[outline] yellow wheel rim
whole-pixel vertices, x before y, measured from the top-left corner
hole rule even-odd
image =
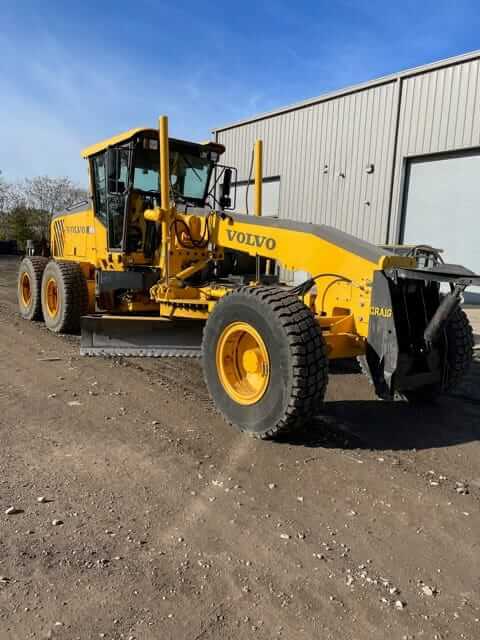
[[[46,288],[46,303],[47,311],[50,317],[53,318],[57,315],[59,306],[58,288],[56,280],[54,278],[50,278],[47,283]]]
[[[24,272],[21,277],[20,286],[21,299],[24,306],[27,307],[30,305],[32,298],[32,290],[30,277],[28,273]]]
[[[250,405],[259,401],[265,394],[270,378],[270,358],[264,342],[259,333],[250,325],[244,322],[234,322],[224,329],[217,343],[216,356],[216,365],[220,382],[227,393],[236,402],[243,405]]]

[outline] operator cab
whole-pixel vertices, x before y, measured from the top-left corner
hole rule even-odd
[[[153,129],[135,129],[88,148],[81,155],[89,159],[95,216],[107,229],[108,251],[126,253],[135,264],[150,264],[160,241],[159,226],[144,219],[144,210],[160,206],[159,151],[158,131]],[[201,144],[169,138],[169,152],[170,200],[183,209],[194,207],[205,207],[210,197],[215,204],[214,192],[211,188],[212,174],[224,149],[222,145],[212,142]]]

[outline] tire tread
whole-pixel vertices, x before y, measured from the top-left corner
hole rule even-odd
[[[77,333],[80,329],[80,318],[87,312],[88,304],[88,292],[85,279],[80,267],[77,262],[59,261],[55,260],[54,262],[59,271],[62,286],[65,293],[61,319],[57,326],[51,328],[54,332],[61,333]]]
[[[30,263],[32,273],[35,283],[35,287],[32,294],[34,298],[31,310],[28,314],[24,314],[21,312],[22,317],[29,320],[35,320],[39,321],[43,320],[43,316],[41,304],[41,285],[43,273],[47,264],[48,264],[49,260],[48,258],[40,256],[27,256],[22,261],[19,271],[19,276],[22,270],[22,266],[26,263]]]
[[[216,310],[221,310],[222,305],[228,304],[231,295],[250,297],[256,298],[268,306],[281,324],[285,332],[292,361],[292,381],[289,398],[283,416],[266,431],[258,433],[252,431],[252,435],[263,439],[272,438],[295,428],[314,416],[322,404],[328,381],[328,361],[326,344],[319,327],[311,310],[303,304],[297,296],[278,287],[261,286],[257,287],[243,286],[228,294],[217,303]],[[222,411],[221,412],[226,421],[235,426]]]

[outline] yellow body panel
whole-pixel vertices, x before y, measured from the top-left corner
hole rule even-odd
[[[363,353],[365,340],[367,336],[370,313],[371,287],[375,271],[393,267],[415,267],[415,259],[399,256],[383,255],[379,250],[377,260],[370,260],[339,244],[321,237],[322,228],[311,225],[308,230],[297,230],[282,226],[281,221],[263,225],[260,219],[247,216],[238,215],[222,219],[216,216],[211,224],[212,244],[220,249],[230,249],[272,259],[287,269],[307,272],[315,276],[319,274],[333,274],[317,279],[315,294],[306,296],[305,302],[317,316],[328,344],[331,358],[349,357]],[[168,316],[197,318],[203,316],[199,309],[185,308],[184,301],[217,298],[225,294],[227,290],[215,296],[209,287],[196,289],[178,286],[182,276],[188,277],[195,268],[204,264],[206,252],[197,255],[194,261],[195,251],[189,252],[181,260],[182,253],[176,249],[170,257],[168,281],[161,281],[150,293],[161,306],[161,314],[168,308]],[[194,216],[180,216],[190,225]],[[191,261],[195,262],[192,267],[184,268]],[[179,215],[171,212],[163,216]],[[168,300],[168,305],[163,304],[163,300]]]
[[[215,230],[215,240],[222,248],[235,249],[275,260],[286,269],[298,271],[305,271],[313,276],[328,273],[336,275],[319,278],[316,282],[316,295],[313,306],[318,317],[352,316],[352,324],[351,333],[363,337],[367,337],[370,309],[371,287],[375,270],[380,270],[390,267],[415,267],[414,259],[398,256],[381,256],[374,262],[321,237],[321,227],[317,227],[319,234],[315,234],[316,226],[311,224],[312,232],[299,231],[289,228],[282,228],[280,220],[276,226],[267,225],[263,226],[260,220],[254,224],[246,216],[244,222],[239,215],[233,219],[226,219],[217,223]],[[352,281],[346,283],[337,276]]]
[[[52,253],[54,257],[66,259],[78,262],[87,262],[95,268],[102,268],[107,257],[107,232],[105,226],[95,217],[92,207],[81,211],[58,216],[53,219],[51,232],[52,244]]]

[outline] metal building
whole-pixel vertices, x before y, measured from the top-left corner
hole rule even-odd
[[[215,129],[215,139],[226,146],[225,163],[238,167],[237,192],[237,210],[245,212],[247,191],[250,211],[253,189],[247,189],[253,145],[256,138],[264,139],[264,214],[305,221],[329,224],[375,243],[427,243],[445,249],[448,261],[462,263],[480,273],[480,50],[351,87]]]

